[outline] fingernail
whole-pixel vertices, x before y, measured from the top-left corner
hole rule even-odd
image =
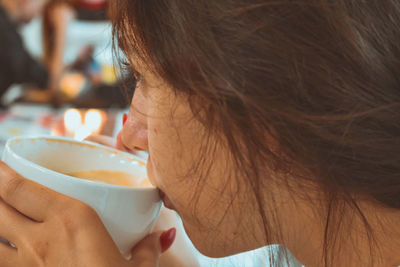
[[[128,115],[125,113],[124,112],[122,119],[122,124],[124,125],[126,122]]]
[[[165,252],[172,244],[175,238],[176,234],[176,228],[172,228],[168,230],[163,232],[160,237],[161,249],[161,253]]]

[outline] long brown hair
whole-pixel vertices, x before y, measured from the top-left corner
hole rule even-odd
[[[199,117],[208,128],[224,136],[237,163],[243,169],[256,170],[258,164],[269,164],[271,168],[301,180],[310,179],[318,184],[327,197],[327,207],[325,239],[325,265],[329,264],[328,248],[334,247],[337,240],[334,236],[340,225],[338,202],[354,208],[368,230],[369,226],[353,196],[366,196],[390,208],[400,209],[400,13],[400,2],[395,0],[309,0],[305,1],[249,0],[196,1],[152,0],[121,0],[116,2],[118,13],[114,18],[114,32],[124,50],[150,62],[154,71],[176,90],[193,97],[193,107],[198,109],[197,100],[203,101],[207,117]],[[247,179],[252,185],[262,214],[261,195],[264,175],[255,171],[249,171]],[[272,148],[265,137],[272,137],[280,149]],[[245,150],[237,144],[244,144]]]

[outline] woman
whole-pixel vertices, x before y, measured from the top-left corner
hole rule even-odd
[[[159,189],[166,206],[176,210],[181,216],[186,232],[199,251],[208,256],[221,257],[276,243],[284,245],[306,266],[396,266],[400,264],[400,234],[398,228],[400,221],[400,80],[400,22],[400,2],[393,0],[236,1],[138,1],[118,0],[115,7],[115,33],[139,80],[128,117],[119,139],[124,149],[149,150],[148,176]],[[0,250],[0,266],[27,266],[32,262],[52,267],[63,260],[72,266],[155,266],[160,252],[159,233],[152,234],[134,249],[132,262],[123,261],[98,219],[88,207],[16,176],[6,166],[2,166],[0,180],[2,204],[0,234],[17,245],[18,250],[2,246]]]

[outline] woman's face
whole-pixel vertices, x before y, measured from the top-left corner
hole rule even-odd
[[[128,117],[121,134],[121,140],[124,146],[130,149],[140,149],[149,151],[147,170],[150,181],[162,191],[163,199],[166,206],[177,211],[181,217],[186,231],[193,243],[203,254],[216,257],[229,255],[253,248],[247,246],[245,237],[253,233],[254,223],[246,218],[245,199],[237,193],[238,185],[230,174],[234,173],[233,166],[230,162],[228,154],[222,145],[217,144],[213,138],[209,138],[204,127],[194,119],[187,100],[184,95],[177,95],[161,80],[149,72],[136,66],[143,78],[136,88],[132,101]],[[238,217],[243,219],[238,224]]]

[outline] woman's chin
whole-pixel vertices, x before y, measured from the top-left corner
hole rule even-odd
[[[220,258],[230,256],[236,253],[232,252],[229,252],[224,249],[220,249],[224,247],[219,243],[217,239],[213,240],[208,237],[212,236],[216,239],[215,233],[211,234],[207,234],[200,229],[196,227],[192,228],[192,226],[187,225],[183,220],[184,229],[187,234],[193,245],[202,255],[213,258]]]
[[[204,243],[206,239],[203,238],[200,242],[197,242],[191,238],[190,238],[194,246],[202,255],[212,258],[220,258],[230,256],[234,253],[229,254],[218,249],[208,243]]]

